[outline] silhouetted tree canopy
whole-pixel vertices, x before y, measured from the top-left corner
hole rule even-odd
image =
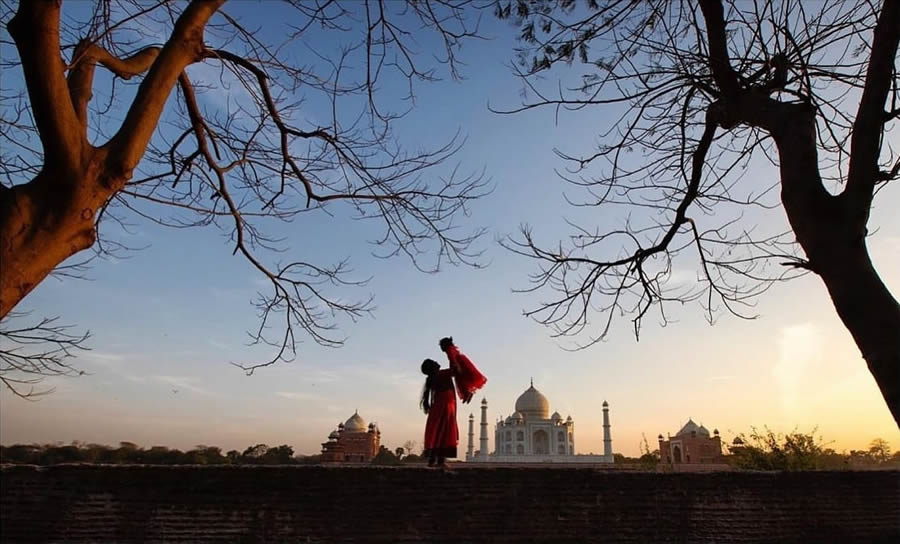
[[[463,172],[449,164],[464,140],[451,134],[438,148],[404,147],[392,127],[405,112],[396,105],[412,99],[416,83],[458,74],[457,49],[476,32],[478,6],[471,0],[266,2],[266,23],[247,27],[231,4],[218,0],[188,2],[108,0],[86,3],[38,0],[1,3],[3,84],[0,97],[0,307],[5,346],[0,353],[0,380],[13,392],[28,397],[42,376],[74,373],[67,358],[85,340],[48,320],[12,324],[13,308],[50,274],[81,276],[90,259],[128,249],[128,240],[105,234],[125,230],[134,217],[176,228],[213,227],[225,233],[230,252],[243,258],[267,281],[254,303],[261,320],[249,339],[275,350],[270,360],[241,366],[246,372],[296,356],[296,343],[305,336],[324,346],[340,346],[344,340],[336,328],[340,318],[356,319],[372,312],[372,300],[347,293],[366,284],[366,276],[353,274],[348,260],[328,264],[281,236],[273,225],[292,222],[304,238],[324,235],[304,226],[314,218],[337,217],[371,222],[376,256],[405,256],[420,270],[436,271],[445,263],[477,265],[478,250],[471,245],[482,231],[459,228],[469,203],[488,190],[481,174]],[[425,39],[439,45],[437,52],[417,45]],[[223,100],[202,100],[206,93],[219,93]],[[470,6],[477,9],[474,17],[463,16]]]
[[[385,446],[380,446],[379,451],[372,460],[372,464],[379,465],[398,465],[402,463],[401,458]]]
[[[596,211],[596,221],[572,223],[573,232],[566,242],[544,244],[529,225],[504,245],[538,264],[531,288],[546,298],[526,314],[553,329],[555,336],[575,336],[581,348],[605,339],[617,317],[630,316],[636,336],[651,311],[665,324],[670,305],[700,300],[710,321],[721,311],[750,319],[752,302],[775,282],[811,272],[823,279],[838,314],[862,353],[898,425],[900,414],[900,307],[877,273],[867,252],[868,219],[875,197],[890,190],[900,175],[900,151],[889,135],[897,127],[900,110],[897,52],[900,39],[900,2],[756,0],[642,1],[500,0],[495,13],[516,23],[522,39],[515,68],[524,85],[524,103],[505,114],[548,106],[562,116],[566,111],[604,111],[610,123],[595,127],[599,145],[586,153],[566,151],[577,143],[559,142],[563,179],[584,192],[572,204]],[[789,224],[772,230],[783,209]],[[688,270],[690,278],[674,278],[676,270]]]

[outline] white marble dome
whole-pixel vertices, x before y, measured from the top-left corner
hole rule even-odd
[[[543,394],[536,389],[532,384],[528,389],[519,396],[515,404],[516,411],[522,414],[526,420],[531,419],[548,419],[550,406],[549,401]]]
[[[344,424],[344,430],[351,432],[365,432],[367,429],[367,424],[363,418],[356,411]]]

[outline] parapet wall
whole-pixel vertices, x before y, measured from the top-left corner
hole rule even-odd
[[[585,468],[482,467],[443,471],[412,467],[236,466],[121,466],[65,465],[42,467],[5,465],[0,472],[0,542],[231,542],[235,543],[382,542],[900,542],[900,471],[767,473],[734,472],[682,473],[623,472]]]

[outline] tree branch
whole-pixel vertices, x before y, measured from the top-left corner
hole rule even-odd
[[[9,21],[7,28],[14,40],[20,57],[30,100],[32,114],[49,164],[75,166],[80,164],[83,146],[87,143],[82,134],[64,78],[65,67],[60,52],[60,2],[53,0],[21,1],[15,16]]]
[[[661,300],[662,294],[652,285],[656,280],[645,269],[646,263],[656,255],[670,251],[673,239],[685,223],[693,222],[687,217],[687,211],[699,195],[704,165],[717,128],[716,113],[719,108],[710,107],[703,134],[692,154],[692,169],[683,197],[676,210],[675,215],[661,239],[648,248],[641,247],[638,238],[630,232],[614,231],[608,235],[594,236],[593,240],[598,241],[613,234],[620,234],[628,237],[639,247],[630,254],[615,260],[605,262],[564,254],[561,248],[557,251],[545,251],[535,245],[526,230],[524,242],[513,242],[515,247],[503,244],[515,253],[551,263],[543,273],[533,278],[536,285],[531,291],[549,284],[561,291],[563,296],[554,302],[542,303],[539,309],[527,312],[527,316],[534,317],[539,313],[544,315],[536,319],[543,324],[556,326],[572,312],[572,307],[578,305],[581,309],[576,316],[558,329],[557,335],[573,335],[586,326],[593,292],[604,288],[596,285],[604,279],[608,282],[616,282],[612,304],[607,310],[609,314],[602,332],[584,348],[603,339],[609,331],[615,307],[619,304],[622,293],[635,286],[642,288],[642,294],[635,310],[637,314],[633,320],[635,335],[639,334],[640,322],[655,301]],[[574,287],[567,284],[567,275],[581,265],[587,265],[590,270]],[[585,249],[592,241],[577,248]],[[714,287],[717,293],[723,293],[720,289]]]
[[[70,94],[76,115],[86,133],[87,127],[87,106],[92,96],[93,77],[96,64],[100,64],[108,69],[117,76],[126,80],[149,69],[159,54],[160,48],[155,46],[144,48],[128,58],[120,59],[110,53],[90,40],[82,40],[76,47],[67,80]]]
[[[0,329],[0,382],[14,394],[24,399],[32,399],[51,392],[53,390],[35,390],[35,386],[49,376],[79,376],[85,373],[71,366],[69,359],[74,356],[75,352],[87,350],[86,343],[90,336],[89,331],[82,334],[73,334],[69,332],[70,326],[57,324],[58,317],[43,318],[37,323],[13,328],[10,324],[28,318],[28,313],[13,312],[4,321]]]
[[[887,0],[882,5],[882,10],[874,30],[871,51],[864,87],[851,137],[851,147],[846,188],[842,197],[848,198],[852,207],[863,212],[861,218],[863,228],[867,219],[878,175],[885,105],[895,72],[895,65],[900,37],[900,2]]]
[[[721,0],[700,0],[699,3],[706,25],[709,50],[709,64],[716,82],[725,97],[730,99],[735,98],[740,90],[737,76],[730,64],[727,46],[727,37]]]
[[[121,127],[108,144],[113,168],[120,171],[112,173],[129,179],[144,153],[156,127],[168,96],[185,67],[202,58],[204,47],[203,34],[206,23],[226,0],[194,0],[179,17],[171,35],[142,83]]]

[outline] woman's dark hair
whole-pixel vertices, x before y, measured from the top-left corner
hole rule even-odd
[[[448,347],[454,345],[452,337],[443,337],[439,342],[440,349],[445,351]]]
[[[437,373],[440,369],[440,364],[430,358],[423,360],[421,367],[421,372],[427,376],[423,389],[422,397],[420,402],[420,406],[427,415],[429,411],[432,403],[433,381]]]

